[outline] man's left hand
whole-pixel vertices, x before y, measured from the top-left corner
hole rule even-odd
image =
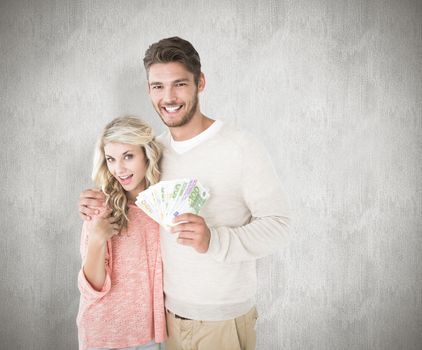
[[[197,252],[202,253],[206,253],[208,250],[211,236],[210,231],[203,217],[189,213],[178,215],[172,222],[177,225],[171,228],[171,232],[178,235],[177,242],[180,244],[190,246],[194,248]]]

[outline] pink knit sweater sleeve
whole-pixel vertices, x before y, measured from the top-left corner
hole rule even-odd
[[[154,327],[156,331],[156,339],[166,339],[166,322],[164,310],[163,289],[163,277],[162,262],[161,251],[160,246],[158,246],[156,259],[155,262],[155,273],[153,285],[153,293],[154,323]],[[160,237],[158,231],[157,239],[160,243]]]
[[[105,263],[106,274],[106,278],[103,286],[99,292],[91,286],[84,273],[83,268],[85,261],[87,252],[88,238],[88,233],[87,224],[88,223],[84,222],[82,229],[80,244],[80,252],[82,260],[82,265],[78,275],[78,287],[80,291],[82,297],[86,302],[91,303],[96,301],[100,299],[104,296],[110,291],[111,287],[111,275],[112,263],[111,244],[108,240],[107,245],[107,249]]]

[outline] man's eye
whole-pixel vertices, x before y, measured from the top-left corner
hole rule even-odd
[[[152,90],[153,89],[157,90],[162,88],[162,86],[157,85],[153,85],[155,86],[152,86]]]
[[[186,83],[178,83],[177,82],[176,87],[179,87],[186,86]]]

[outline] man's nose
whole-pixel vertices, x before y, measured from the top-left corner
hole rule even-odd
[[[176,100],[175,89],[173,87],[169,87],[165,89],[163,99],[165,103],[170,103],[175,101]]]

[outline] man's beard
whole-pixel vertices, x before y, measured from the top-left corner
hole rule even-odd
[[[196,93],[195,95],[192,106],[186,113],[182,118],[180,121],[176,121],[172,123],[170,122],[166,122],[165,120],[159,111],[157,111],[158,114],[164,124],[168,127],[174,128],[175,127],[180,127],[185,125],[189,123],[193,117],[197,109],[198,103],[198,96]]]

